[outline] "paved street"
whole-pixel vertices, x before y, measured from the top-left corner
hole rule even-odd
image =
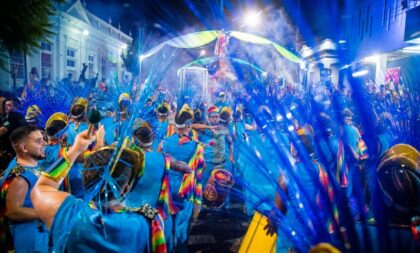
[[[243,209],[243,204],[238,199],[232,198],[232,202],[229,211],[223,210],[219,210],[203,209],[200,214],[199,219],[197,223],[193,223],[189,240],[189,252],[193,253],[210,253],[215,252],[220,253],[237,252],[239,248],[242,238],[245,234],[248,228],[249,222],[251,218],[244,214]]]

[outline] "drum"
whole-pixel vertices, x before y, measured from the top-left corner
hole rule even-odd
[[[381,157],[380,162],[384,161],[389,158],[396,155],[401,155],[407,157],[415,162],[417,162],[420,158],[420,153],[413,147],[407,144],[396,144],[387,150],[383,156]]]
[[[204,203],[207,207],[212,208],[220,208],[224,205],[225,199],[230,190],[234,184],[233,175],[229,171],[222,169],[214,169],[208,181],[204,190]]]

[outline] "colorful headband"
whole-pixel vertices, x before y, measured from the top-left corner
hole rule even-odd
[[[215,106],[212,106],[208,108],[207,113],[210,115],[215,114],[219,114],[219,108]]]

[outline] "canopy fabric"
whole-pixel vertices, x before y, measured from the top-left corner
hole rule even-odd
[[[256,35],[234,31],[233,30],[230,34],[231,36],[243,41],[244,41],[257,44],[271,44],[276,50],[279,53],[287,59],[294,62],[299,63],[303,62],[300,58],[285,48],[265,38]]]
[[[215,62],[219,60],[219,58],[218,56],[214,56],[212,57],[202,58],[189,63],[183,66],[183,68],[185,67],[189,67],[195,65],[207,65]],[[264,72],[264,71],[255,65],[243,60],[235,58],[230,57],[226,57],[229,61],[243,65],[247,65],[251,67],[259,72]]]
[[[175,38],[160,44],[147,52],[140,57],[143,59],[149,57],[161,50],[165,45],[167,45],[178,48],[193,48],[200,47],[206,45],[210,43],[218,38],[219,34],[223,33],[223,31],[213,30],[208,30],[210,31],[205,31],[187,34]],[[271,45],[274,47],[277,52],[287,59],[293,62],[299,63],[299,64],[303,62],[302,59],[285,48],[263,37],[247,33],[240,32],[232,31],[228,32],[229,36],[233,37],[242,41],[258,44]]]
[[[214,30],[210,30],[212,31],[207,31],[192,33],[181,36],[175,38],[160,44],[142,55],[142,59],[147,58],[153,55],[157,52],[161,50],[165,45],[167,45],[178,48],[194,48],[206,45],[206,44],[210,43],[215,40],[218,36],[219,32]]]
[[[168,45],[179,48],[194,48],[198,47],[203,46],[215,40],[218,36],[218,31],[204,31],[202,32],[193,33],[177,37],[175,38],[166,42]]]
[[[193,65],[207,65],[215,62],[218,61],[219,57],[215,56],[212,57],[202,58],[191,62],[183,66],[184,67],[189,67]]]
[[[273,47],[282,55],[287,59],[297,63],[301,63],[304,62],[300,58],[283,47],[275,43],[272,43]]]
[[[230,32],[230,37],[234,37],[240,40],[257,44],[270,44],[273,43],[269,40],[259,36],[247,33],[237,32],[238,31],[234,31]]]

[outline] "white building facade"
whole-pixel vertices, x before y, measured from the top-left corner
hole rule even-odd
[[[131,37],[112,25],[111,22],[106,22],[89,12],[79,0],[60,5],[55,16],[51,17],[51,21],[54,25],[52,30],[55,34],[46,41],[40,41],[40,49],[36,49],[28,55],[18,54],[10,55],[9,60],[10,72],[0,71],[0,89],[6,91],[13,91],[13,74],[16,78],[16,88],[23,86],[28,77],[29,71],[34,67],[38,69],[39,78],[46,78],[54,82],[63,79],[71,72],[73,76],[73,80],[77,80],[83,68],[83,63],[87,64],[88,68],[86,72],[86,78],[93,78],[98,74],[99,79],[104,78],[110,80],[121,80],[123,73],[121,58],[123,52],[132,41]]]

